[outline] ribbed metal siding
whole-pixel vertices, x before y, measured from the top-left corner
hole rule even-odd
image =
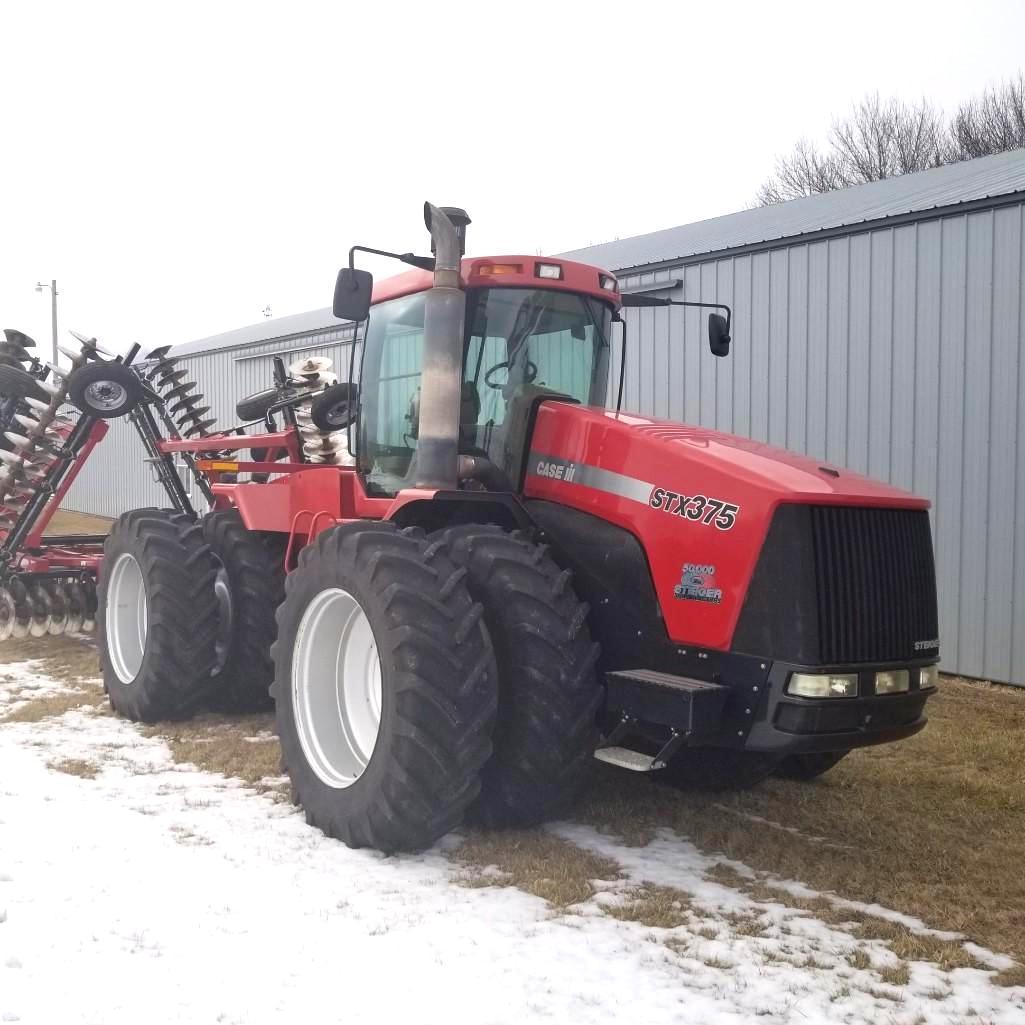
[[[928,514],[913,511],[820,506],[810,509],[822,664],[834,664],[907,659],[915,656],[914,643],[935,639],[938,630],[934,600],[935,580]]]
[[[734,349],[730,359],[717,360],[708,353],[704,317],[691,310],[630,310],[624,408],[725,430],[784,446],[893,483],[932,499],[943,667],[950,671],[1025,685],[1025,230],[1022,204],[970,213],[621,278],[624,288],[682,279],[683,286],[665,294],[678,298],[732,303]],[[598,250],[590,258],[606,263]],[[610,388],[614,400],[618,370]]]

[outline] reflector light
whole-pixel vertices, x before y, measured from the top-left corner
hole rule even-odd
[[[535,273],[537,277],[547,279],[562,280],[562,268],[559,264],[541,263],[535,264]]]
[[[519,265],[501,264],[483,264],[478,269],[478,273],[482,276],[491,276],[512,275],[521,273],[523,268]]]
[[[197,468],[204,472],[237,472],[239,465],[237,461],[215,460],[197,460],[196,463]]]
[[[908,670],[889,670],[875,673],[875,691],[877,695],[899,693],[908,691],[910,686]]]
[[[618,283],[614,277],[600,273],[599,278],[600,287],[604,290],[609,291],[617,291]]]
[[[858,693],[858,674],[817,674],[793,673],[787,687],[788,694],[812,698],[839,698],[856,697]]]
[[[938,684],[938,667],[934,665],[919,670],[919,688],[924,689],[935,688]]]

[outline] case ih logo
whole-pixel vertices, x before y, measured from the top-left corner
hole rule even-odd
[[[715,566],[686,563],[682,567],[681,581],[674,589],[674,596],[678,599],[699,601],[717,604],[721,603],[723,591],[715,586]]]

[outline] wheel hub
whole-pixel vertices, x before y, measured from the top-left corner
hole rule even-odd
[[[95,408],[107,411],[116,409],[124,403],[127,395],[126,389],[115,381],[98,381],[85,386],[84,395],[88,403]]]
[[[145,651],[148,623],[148,607],[142,571],[134,556],[124,553],[116,558],[111,572],[107,598],[106,619],[107,651],[114,673],[122,684],[129,685],[134,681],[141,668]]]
[[[344,789],[357,781],[369,765],[380,731],[382,708],[382,672],[377,644],[370,623],[360,604],[351,594],[339,588],[329,588],[316,595],[307,607],[300,622],[292,664],[292,698],[299,741],[308,763],[321,782],[335,789]]]

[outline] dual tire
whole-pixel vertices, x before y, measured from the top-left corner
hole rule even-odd
[[[327,531],[303,551],[278,614],[274,694],[284,761],[309,822],[348,844],[390,851],[425,848],[465,818],[490,826],[526,826],[565,811],[580,791],[597,738],[596,719],[601,693],[595,673],[597,650],[586,629],[587,607],[575,598],[568,578],[541,548],[522,535],[487,526],[458,527],[427,537],[421,531],[382,524],[350,524]]]
[[[270,707],[269,689],[273,673],[269,654],[275,631],[274,613],[283,589],[283,565],[267,536],[245,530],[237,511],[213,512],[198,522],[180,512],[143,508],[125,514],[116,521],[104,544],[104,561],[98,589],[98,617],[104,685],[114,710],[127,718],[148,723],[188,718],[204,705],[244,712]]]

